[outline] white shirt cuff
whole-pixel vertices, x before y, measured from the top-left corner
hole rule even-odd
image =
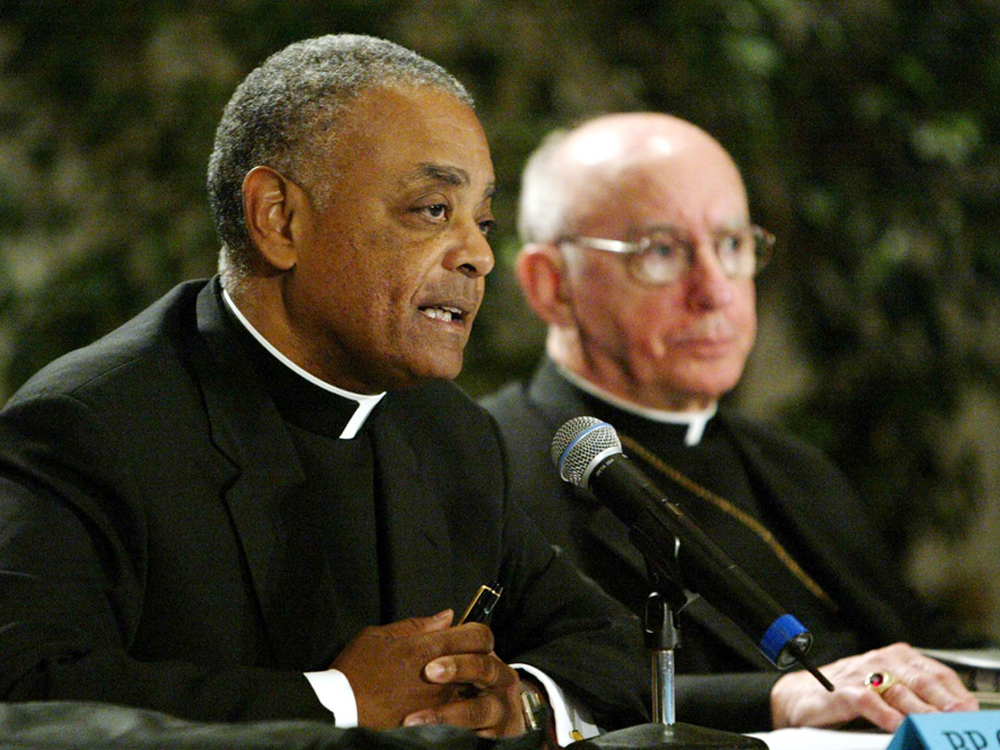
[[[344,674],[338,670],[331,669],[325,671],[304,673],[321,704],[333,713],[335,726],[345,728],[356,727],[358,723],[357,703],[352,687]]]
[[[590,738],[598,735],[600,731],[592,721],[589,713],[584,707],[577,704],[545,673],[527,664],[510,664],[512,668],[526,672],[544,688],[555,722],[556,741],[563,747],[577,740]]]

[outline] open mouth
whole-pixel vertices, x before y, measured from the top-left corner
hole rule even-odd
[[[445,322],[460,322],[464,320],[466,314],[460,309],[448,306],[429,306],[418,308],[420,312],[431,319],[438,320]]]

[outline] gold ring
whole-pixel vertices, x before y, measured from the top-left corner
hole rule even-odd
[[[887,672],[874,672],[867,675],[864,681],[866,687],[874,691],[881,696],[893,685],[899,681],[893,675]]]

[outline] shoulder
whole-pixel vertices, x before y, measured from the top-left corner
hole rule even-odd
[[[178,482],[178,475],[202,459],[208,438],[202,395],[183,358],[185,318],[190,314],[193,327],[195,298],[200,284],[180,286],[123,326],[90,345],[63,356],[40,371],[12,396],[0,413],[0,464],[4,478],[23,484],[32,493],[49,492],[102,516],[95,503],[118,503],[121,499],[141,496],[140,486]],[[12,466],[20,467],[16,475],[10,472]]]
[[[7,407],[13,407],[22,402],[64,396],[90,401],[109,399],[119,404],[130,394],[130,386],[146,390],[152,382],[169,378],[171,371],[181,369],[165,366],[168,361],[178,359],[178,353],[183,347],[184,330],[195,325],[195,298],[206,282],[202,280],[181,284],[128,322],[88,346],[70,352],[47,365],[28,380],[8,401]]]
[[[529,396],[529,385],[521,380],[506,384],[498,391],[483,398],[479,402],[495,419],[503,435],[511,455],[522,465],[527,461],[537,461],[544,467],[549,468],[549,447],[557,425],[553,426],[550,419]]]
[[[533,439],[539,434],[548,440],[554,430],[551,423],[552,419],[533,398],[533,382],[518,380],[509,382],[498,390],[479,399],[479,404],[493,416],[506,436],[522,440]]]
[[[527,409],[526,382],[518,380],[507,383],[498,390],[479,399],[479,403],[486,409],[495,415],[503,415],[509,413],[516,413]]]
[[[720,415],[733,433],[742,438],[753,442],[761,451],[775,455],[797,455],[817,461],[827,461],[824,453],[816,446],[777,425],[750,418],[733,411],[726,409],[720,411]]]
[[[5,435],[21,436],[15,444],[32,435],[57,445],[84,447],[87,452],[102,444],[107,452],[114,446],[129,452],[145,442],[191,439],[196,427],[202,430],[204,421],[201,388],[193,373],[185,351],[196,327],[194,307],[200,283],[179,286],[127,323],[92,344],[64,355],[35,374],[10,398],[0,411],[0,430]]]
[[[817,446],[777,426],[747,417],[727,409],[722,409],[720,416],[743,450],[754,460],[784,475],[800,486],[835,486],[840,493],[853,494],[846,477],[827,455]]]
[[[542,420],[540,416],[531,406],[527,392],[527,384],[523,381],[513,381],[505,385],[499,390],[479,399],[479,404],[495,418],[505,432],[510,427],[521,426]]]

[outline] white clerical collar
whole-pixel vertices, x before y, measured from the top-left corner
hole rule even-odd
[[[569,381],[577,387],[591,395],[624,411],[659,422],[687,426],[684,443],[688,446],[694,446],[700,443],[707,423],[717,413],[717,405],[713,404],[702,412],[676,412],[651,408],[632,403],[603,389],[564,367],[556,363],[557,370]]]
[[[370,414],[386,394],[384,392],[373,395],[355,393],[339,388],[317,378],[300,367],[284,355],[259,333],[237,308],[227,291],[223,289],[222,294],[226,304],[240,322],[255,339],[272,355],[298,375],[317,386],[340,397],[357,402],[358,407],[340,435],[340,439],[353,439],[364,425]]]

